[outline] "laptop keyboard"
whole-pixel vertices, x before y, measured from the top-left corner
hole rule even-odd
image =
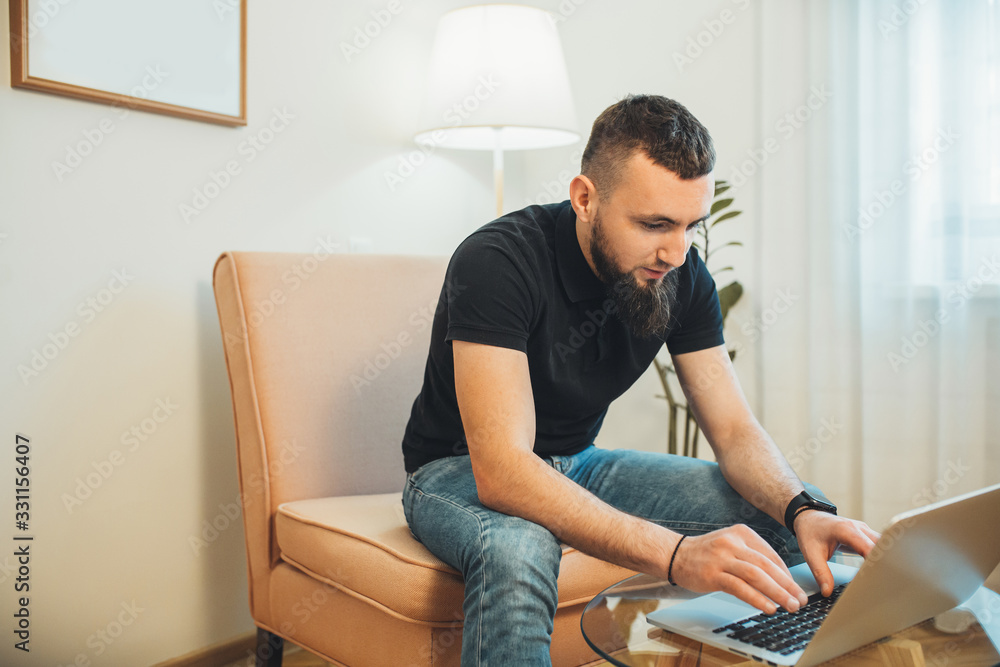
[[[713,630],[717,634],[725,633],[726,637],[784,655],[789,655],[804,648],[812,637],[847,584],[843,584],[836,587],[829,598],[824,598],[820,592],[809,597],[807,604],[794,613],[781,609],[771,615],[762,613]]]

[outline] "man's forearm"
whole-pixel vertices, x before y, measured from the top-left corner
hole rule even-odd
[[[489,508],[535,522],[549,529],[558,539],[583,552],[605,561],[666,579],[670,555],[681,535],[643,519],[622,512],[604,502],[548,465],[533,453],[507,451],[501,461],[491,461],[493,483],[480,484],[480,498]],[[477,485],[483,475],[477,473]]]
[[[672,356],[676,372],[689,405],[710,443],[726,480],[743,498],[781,523],[787,503],[805,488],[772,440],[753,415],[740,386],[727,349],[720,345],[713,348]]]
[[[784,524],[784,512],[789,501],[805,488],[774,442],[762,427],[755,421],[730,435],[725,443],[716,443],[715,449],[721,470],[728,483],[746,500],[779,522]]]

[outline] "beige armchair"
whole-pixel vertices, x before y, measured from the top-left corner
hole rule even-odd
[[[213,281],[233,402],[247,557],[251,614],[258,628],[257,665],[279,666],[285,638],[333,663],[347,665],[459,665],[461,644],[463,584],[460,574],[436,558],[409,534],[400,504],[404,476],[400,441],[412,402],[420,388],[433,317],[446,265],[445,259],[395,256],[226,252],[216,262]],[[632,573],[565,547],[559,581],[559,603],[552,646],[554,665],[580,665],[597,659],[580,634],[579,617],[586,602],[602,589]]]

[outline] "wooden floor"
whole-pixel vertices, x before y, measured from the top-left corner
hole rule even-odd
[[[286,646],[282,663],[282,667],[335,667],[311,653],[286,642]],[[220,667],[254,667],[252,659],[248,659],[217,666]],[[606,661],[591,663],[588,667],[601,667],[609,665]]]
[[[319,658],[313,654],[289,643],[285,641],[285,648],[282,663],[282,667],[332,667],[331,664]],[[254,662],[252,658],[248,657],[236,662],[228,663],[218,667],[254,667]]]
[[[996,664],[1000,657],[977,623],[973,629],[961,635],[945,635],[933,629],[929,620],[900,633],[895,640],[875,644],[833,661],[839,667],[883,667],[888,664],[903,667],[922,667],[943,664],[953,667],[986,667]],[[758,665],[760,663],[744,662],[736,656],[708,648],[709,653],[703,653],[691,663],[691,655],[650,655],[647,664],[651,667],[676,667],[693,664],[739,667]],[[297,646],[287,642],[282,667],[330,667],[334,666]],[[253,659],[248,658],[216,667],[254,667]],[[607,666],[607,661],[593,662],[588,667]]]

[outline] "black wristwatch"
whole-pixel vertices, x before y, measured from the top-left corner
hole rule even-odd
[[[784,523],[788,530],[795,534],[794,527],[794,521],[798,513],[807,509],[814,509],[837,515],[837,510],[836,506],[828,502],[815,498],[806,491],[803,491],[792,499],[789,503],[784,514]]]

